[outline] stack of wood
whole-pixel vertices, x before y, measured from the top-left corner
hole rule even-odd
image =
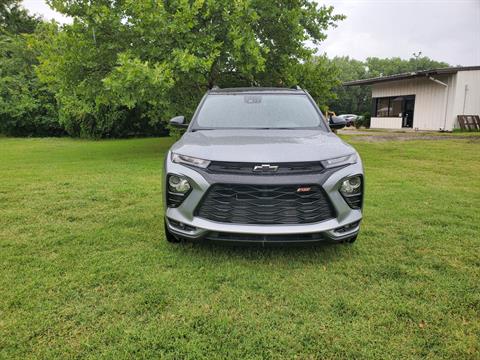
[[[462,130],[475,131],[480,131],[480,116],[478,115],[459,115],[457,116],[459,125]]]

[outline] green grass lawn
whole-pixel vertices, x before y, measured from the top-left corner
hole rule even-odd
[[[161,181],[163,156],[173,140],[167,138],[109,141],[86,141],[66,139],[0,139],[0,358],[134,358],[295,358],[418,358],[479,359],[480,322],[480,140],[456,139],[433,141],[365,142],[346,137],[362,153],[367,175],[364,225],[356,245],[331,245],[300,248],[237,248],[190,243],[173,246],[165,241],[163,231]]]

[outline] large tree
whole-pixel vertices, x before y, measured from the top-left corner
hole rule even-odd
[[[39,80],[35,73],[38,53],[32,47],[30,41],[36,26],[40,23],[40,19],[27,13],[21,6],[19,0],[4,0],[0,5],[0,132],[11,135],[55,135],[63,132],[57,120],[55,101],[52,94]]]
[[[312,0],[170,0],[163,1],[139,0],[100,0],[93,2],[86,0],[49,0],[50,5],[58,11],[73,18],[73,23],[60,28],[50,25],[43,28],[38,44],[41,51],[39,75],[56,94],[60,109],[60,120],[70,134],[95,137],[124,135],[126,129],[148,122],[153,131],[163,121],[176,114],[192,115],[195,105],[206,90],[214,85],[225,86],[252,85],[275,86],[305,85],[313,90],[317,99],[328,98],[334,82],[326,59],[312,60],[313,49],[306,47],[307,42],[318,43],[324,39],[326,29],[343,17],[334,14],[332,7],[320,6]]]
[[[370,106],[371,92],[370,87],[361,86],[355,87],[344,87],[341,84],[335,88],[335,98],[329,102],[329,108],[338,114],[345,113],[363,114],[370,110]],[[335,57],[332,61],[333,66],[337,67],[340,81],[344,82],[352,80],[364,79],[370,76],[368,69],[365,63],[358,60],[352,59],[348,57]]]

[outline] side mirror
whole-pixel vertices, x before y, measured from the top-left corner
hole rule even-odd
[[[347,123],[343,118],[332,116],[329,121],[329,125],[331,129],[340,129],[345,127]]]
[[[185,121],[185,117],[183,116],[177,116],[170,119],[169,124],[174,127],[183,128],[189,127],[188,126],[188,125]]]

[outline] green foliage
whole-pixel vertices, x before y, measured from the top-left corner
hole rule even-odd
[[[334,65],[325,55],[321,57],[315,57],[302,63],[297,65],[294,69],[293,74],[300,86],[308,91],[312,97],[320,106],[324,105],[335,96],[332,89],[340,84],[339,77],[339,71]]]
[[[338,115],[351,113],[358,114],[369,112],[371,105],[371,88],[367,86],[343,87],[341,83],[352,80],[364,79],[370,77],[368,69],[364,63],[358,60],[352,59],[348,57],[336,57],[331,61],[338,70],[340,83],[334,90],[336,97],[329,102],[329,108],[336,112]]]
[[[425,56],[423,57],[413,57],[407,60],[402,59],[398,57],[388,58],[383,59],[375,57],[371,57],[367,58],[365,64],[369,71],[369,77],[385,76],[416,71],[448,67],[448,63],[435,61]]]
[[[131,123],[136,126],[142,121],[147,122],[152,129],[160,130],[170,117],[180,114],[191,117],[198,102],[205,91],[213,86],[289,86],[299,84],[307,88],[320,103],[330,97],[335,80],[330,66],[325,59],[312,60],[313,50],[305,46],[306,41],[317,43],[325,38],[325,30],[344,17],[333,14],[333,7],[319,6],[311,0],[280,0],[273,2],[265,0],[203,0],[141,1],[127,0],[119,2],[78,0],[72,1],[50,0],[50,6],[73,18],[73,23],[59,28],[53,24],[42,25],[39,30],[37,46],[41,53],[38,75],[56,95],[59,106],[60,122],[71,135],[91,137],[125,136],[125,124]]]
[[[52,93],[39,80],[35,73],[37,51],[31,47],[31,34],[39,22],[38,18],[31,16],[20,6],[20,1],[7,1],[0,4],[0,132],[8,135],[21,136],[42,135],[58,135],[64,133],[59,125],[57,119],[55,100]]]
[[[52,94],[39,81],[34,72],[35,54],[28,45],[26,37],[21,35],[0,36],[0,132],[9,135],[19,136],[32,135],[57,135],[63,132],[56,119],[55,103]]]
[[[359,118],[356,120],[354,124],[357,129],[362,128],[360,127],[370,128],[370,126],[371,114],[368,112],[364,112],[366,113],[361,114]]]
[[[73,19],[73,23],[65,25],[44,22],[22,9],[20,0],[4,0],[0,5],[0,132],[16,135],[58,135],[64,131],[73,136],[98,138],[164,134],[166,120],[180,113],[190,119],[202,95],[215,84],[223,87],[246,86],[300,86],[308,91],[323,109],[329,108],[338,113],[370,114],[370,87],[342,87],[341,83],[345,81],[448,65],[419,55],[409,60],[369,58],[364,62],[338,56],[331,61],[324,56],[314,57],[314,50],[305,45],[311,43],[317,45],[326,38],[325,31],[344,18],[334,13],[332,7],[320,6],[313,0],[189,0],[150,1],[125,0],[121,1],[49,0],[50,6]]]
[[[41,21],[38,17],[29,15],[27,11],[21,7],[21,0],[2,0],[0,3],[0,34],[11,34],[32,33],[35,29],[36,25]]]

